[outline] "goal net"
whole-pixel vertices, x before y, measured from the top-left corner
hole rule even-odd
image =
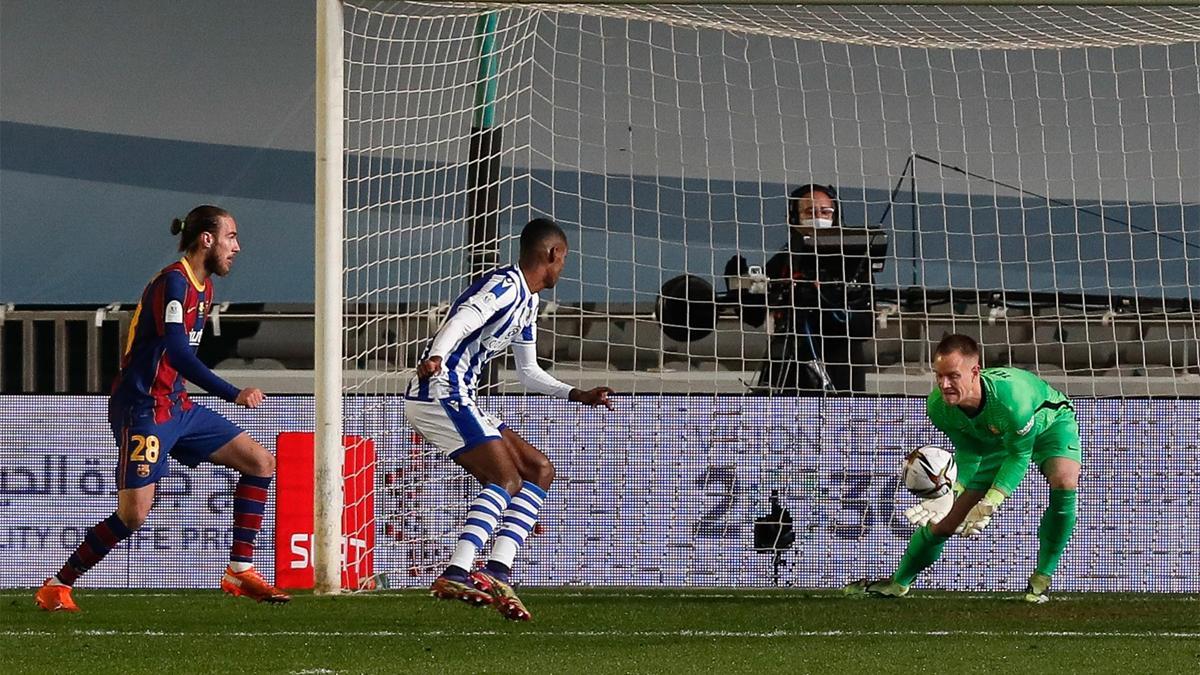
[[[376,570],[389,584],[426,585],[447,560],[476,484],[404,424],[402,394],[419,354],[459,294],[479,273],[516,260],[515,241],[529,219],[550,215],[567,231],[571,252],[560,284],[542,294],[538,352],[551,374],[582,389],[606,384],[622,394],[613,413],[522,395],[508,363],[501,361],[484,378],[481,404],[547,453],[559,470],[538,531],[518,560],[525,583],[837,586],[852,574],[889,573],[909,534],[894,471],[906,448],[946,441],[923,417],[931,348],[948,332],[968,333],[981,341],[986,366],[1013,365],[1036,372],[1075,399],[1085,443],[1085,480],[1117,499],[1151,491],[1164,497],[1142,523],[1196,521],[1170,499],[1195,465],[1198,407],[1181,397],[1200,395],[1196,298],[1200,281],[1200,8],[1160,6],[892,6],[398,3],[345,2],[344,431],[375,440]],[[1085,514],[1057,588],[1197,591],[1196,581],[1172,576],[1172,555],[1185,565],[1188,546],[1169,529],[1111,537],[1118,515]],[[988,546],[943,562],[926,582],[955,588],[1028,576],[1045,487],[1033,470]],[[1139,555],[1169,550],[1161,576],[1141,577]],[[755,521],[782,509],[792,522],[773,530]],[[1134,455],[1162,470],[1134,476],[1127,464]],[[1087,566],[1105,555],[1115,561],[1100,574]]]

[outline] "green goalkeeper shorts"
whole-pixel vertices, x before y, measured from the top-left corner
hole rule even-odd
[[[1048,459],[1059,457],[1073,460],[1082,464],[1081,444],[1077,422],[1072,414],[1061,417],[1040,433],[1035,440],[1031,460],[1040,469]],[[967,489],[983,491],[992,486],[1001,465],[1008,456],[1004,453],[997,452],[984,456],[974,474],[968,477],[960,476],[959,480]]]
[[[1037,436],[1032,456],[1032,462],[1040,468],[1049,459],[1059,457],[1069,459],[1082,464],[1082,457],[1081,444],[1078,425],[1075,417],[1071,415],[1056,420],[1053,424]]]

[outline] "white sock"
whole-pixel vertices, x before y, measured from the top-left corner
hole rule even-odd
[[[488,484],[471,503],[465,524],[456,545],[449,564],[469,571],[474,567],[475,557],[491,536],[501,514],[508,505],[510,497],[504,489],[495,484]]]
[[[229,566],[232,571],[236,573],[242,573],[253,568],[253,563],[241,561],[230,561]]]
[[[508,507],[502,514],[503,523],[497,533],[490,560],[511,569],[517,552],[535,527],[539,512],[547,493],[534,483],[525,481],[520,492],[513,497]]]

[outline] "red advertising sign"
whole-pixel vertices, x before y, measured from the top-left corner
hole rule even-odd
[[[313,587],[314,579],[312,556],[313,549],[314,479],[314,434],[309,432],[286,432],[278,435],[277,444],[275,559],[275,585],[287,589],[307,589]],[[345,455],[343,467],[344,503],[342,522],[342,555],[344,563],[341,580],[343,589],[358,589],[373,584],[374,520],[374,487],[375,451],[372,439],[353,436],[344,436]]]

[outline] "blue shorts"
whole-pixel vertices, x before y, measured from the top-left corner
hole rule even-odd
[[[155,423],[154,409],[110,409],[110,425],[120,453],[116,477],[118,489],[132,489],[152,484],[169,474],[167,455],[174,457],[176,461],[193,468],[244,431],[219,414],[196,403],[188,409],[177,412],[164,423]]]

